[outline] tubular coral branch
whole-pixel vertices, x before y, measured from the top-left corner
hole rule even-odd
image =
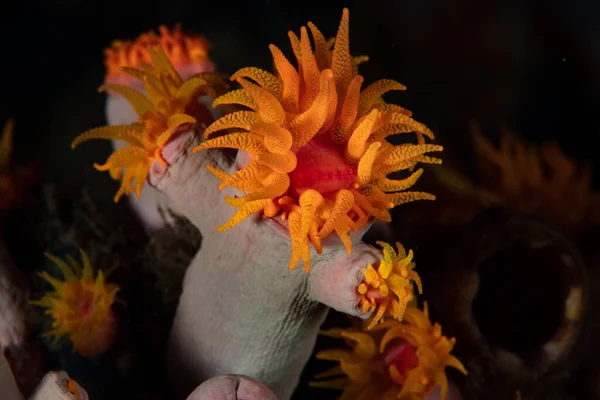
[[[43,335],[53,338],[55,343],[62,337],[66,335],[72,343],[75,350],[84,357],[93,357],[99,355],[111,347],[116,339],[118,327],[118,321],[112,310],[113,303],[117,300],[116,295],[120,289],[116,284],[105,283],[104,274],[100,270],[95,278],[93,268],[85,252],[81,250],[82,265],[72,258],[68,257],[67,262],[47,253],[46,256],[56,264],[63,274],[64,282],[51,276],[45,271],[41,273],[40,277],[52,285],[55,291],[47,293],[38,301],[31,301],[31,304],[46,308],[46,314],[53,318],[52,329]]]
[[[341,329],[336,328],[322,332],[323,335],[345,339],[352,349],[332,349],[319,352],[316,356],[319,359],[339,362],[339,366],[324,372],[316,376],[317,381],[311,382],[310,386],[343,390],[341,399],[389,400],[396,399],[423,399],[436,385],[441,387],[441,399],[445,399],[448,391],[448,382],[444,371],[447,366],[454,367],[466,375],[467,371],[459,360],[450,354],[455,344],[455,339],[449,339],[441,334],[441,325],[429,322],[427,303],[422,311],[413,307],[407,308],[403,322],[391,320],[381,324],[371,331],[357,328]]]
[[[192,129],[194,124],[204,123],[197,99],[200,94],[216,93],[226,86],[221,75],[212,73],[198,74],[184,81],[171,62],[163,49],[159,47],[149,47],[148,51],[154,66],[145,65],[143,70],[124,68],[123,70],[143,82],[147,96],[133,88],[123,85],[107,83],[99,90],[111,90],[120,94],[131,103],[139,118],[136,123],[96,128],[82,133],[72,143],[72,149],[84,142],[94,139],[112,139],[126,141],[129,145],[115,151],[104,165],[94,165],[97,170],[104,171],[108,170],[113,178],[121,181],[121,186],[114,199],[116,203],[123,194],[127,195],[133,192],[140,198],[142,189],[154,160],[166,168],[167,164],[162,155],[162,151],[168,142],[185,128]]]
[[[184,35],[180,25],[175,25],[173,29],[160,25],[158,34],[152,31],[141,35],[133,41],[113,41],[110,47],[105,50],[106,80],[126,84],[131,80],[131,76],[122,70],[122,67],[141,68],[145,64],[151,64],[153,60],[148,48],[160,46],[176,69],[182,73],[185,69],[198,70],[195,72],[214,70],[208,54],[211,46],[206,39],[197,35]]]
[[[424,137],[433,138],[431,130],[410,118],[410,112],[398,106],[385,104],[381,96],[389,90],[404,90],[404,86],[392,80],[381,80],[360,91],[364,78],[358,74],[356,66],[366,58],[354,59],[349,52],[349,11],[344,10],[333,50],[313,23],[308,24],[314,40],[314,51],[311,45],[307,29],[303,26],[299,37],[291,32],[289,36],[299,67],[294,67],[277,46],[270,46],[276,69],[275,74],[251,67],[241,69],[231,77],[243,87],[215,100],[214,105],[234,104],[246,106],[249,110],[229,114],[211,124],[204,133],[207,139],[217,132],[232,129],[223,136],[208,140],[193,151],[219,147],[235,148],[252,154],[250,164],[244,168],[244,180],[251,184],[242,185],[237,177],[229,179],[223,171],[216,172],[222,186],[245,187],[249,193],[258,192],[265,201],[262,209],[257,202],[246,208],[245,202],[252,202],[258,197],[249,195],[237,199],[234,205],[241,209],[235,215],[235,220],[223,225],[231,228],[254,210],[269,216],[289,217],[289,229],[292,241],[292,269],[302,259],[307,273],[310,267],[310,243],[320,252],[321,240],[335,232],[350,252],[352,246],[348,234],[350,230],[358,230],[368,224],[370,215],[388,222],[390,208],[405,202],[424,199],[432,200],[435,196],[419,192],[399,192],[413,186],[421,172],[398,182],[386,178],[389,173],[413,168],[417,163],[438,163],[442,161],[425,154],[442,150],[441,146],[426,144]],[[255,182],[263,182],[270,172],[254,168],[258,163],[275,173],[288,173],[289,181],[288,187],[278,186],[279,195],[266,199],[262,193],[274,193],[263,183],[257,188]],[[323,200],[308,213],[299,214],[301,195],[310,190],[318,192]],[[415,131],[418,143],[394,146],[385,140],[387,136]],[[376,195],[366,194],[372,188],[377,189]]]
[[[401,243],[396,243],[397,253],[389,244],[382,242],[377,242],[383,249],[383,258],[375,268],[370,263],[364,271],[364,279],[357,289],[361,297],[360,302],[363,312],[377,311],[370,321],[367,329],[371,329],[384,320],[386,314],[397,320],[401,321],[408,304],[414,299],[412,282],[416,285],[420,294],[422,294],[422,287],[420,277],[414,270],[413,253],[411,249],[407,254]]]

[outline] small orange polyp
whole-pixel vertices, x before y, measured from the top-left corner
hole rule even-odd
[[[413,282],[422,295],[422,284],[419,276],[414,270],[413,254],[412,249],[407,253],[401,243],[396,243],[397,251],[387,243],[377,242],[383,249],[383,257],[375,267],[369,264],[363,273],[364,279],[357,289],[360,296],[360,304],[363,312],[376,311],[366,329],[371,329],[379,323],[384,321],[385,316],[388,315],[397,320],[401,321],[408,304],[414,299],[413,288]]]
[[[60,268],[63,275],[64,281],[58,280],[44,271],[39,275],[54,287],[55,291],[47,293],[38,301],[31,301],[31,304],[40,306],[47,309],[46,313],[53,318],[52,329],[44,335],[51,336],[56,343],[62,336],[67,336],[71,342],[76,352],[85,357],[95,357],[109,349],[114,343],[117,337],[118,329],[118,320],[112,309],[113,303],[117,300],[116,295],[120,289],[116,284],[105,283],[101,270],[94,279],[94,273],[89,259],[85,253],[81,250],[83,266],[69,256],[65,261],[49,254],[45,254]]]
[[[349,253],[353,250],[349,231],[357,231],[366,226],[371,216],[388,222],[392,219],[388,210],[397,205],[416,200],[434,200],[434,196],[428,193],[407,191],[424,172],[420,168],[404,179],[398,180],[387,179],[387,175],[397,171],[410,170],[418,163],[442,163],[438,158],[430,157],[425,153],[442,150],[441,146],[426,143],[425,136],[433,140],[433,134],[427,127],[411,118],[411,113],[399,106],[385,103],[381,96],[391,90],[405,90],[404,86],[392,80],[380,80],[360,91],[364,80],[358,73],[358,65],[365,57],[352,57],[349,50],[349,11],[344,9],[333,50],[313,23],[308,24],[314,43],[314,50],[306,27],[301,27],[300,39],[291,31],[289,35],[297,63],[296,68],[275,45],[270,46],[277,74],[252,67],[243,68],[230,77],[243,87],[217,98],[212,105],[236,104],[248,109],[226,115],[209,126],[205,132],[206,141],[193,150],[198,151],[211,148],[235,148],[251,155],[249,163],[232,175],[211,166],[207,167],[221,182],[220,188],[228,186],[248,193],[243,197],[226,198],[227,203],[239,209],[234,216],[216,230],[229,229],[255,213],[262,212],[268,217],[278,216],[287,220],[292,243],[292,254],[289,268],[293,269],[302,259],[306,273],[310,268],[310,244],[320,254],[322,239],[335,232]],[[415,131],[415,142],[394,146],[386,140],[387,136]],[[215,133],[226,130],[235,131],[212,139]]]
[[[152,64],[152,57],[148,51],[149,47],[159,46],[164,49],[167,56],[177,71],[185,79],[198,73],[214,71],[214,65],[207,54],[211,47],[209,42],[203,37],[199,35],[187,35],[182,32],[181,26],[177,24],[171,29],[163,24],[159,28],[159,33],[152,32],[144,33],[134,40],[121,41],[116,39],[105,51],[106,82],[128,84],[134,82],[131,76],[122,71],[122,67],[141,68],[145,64]]]

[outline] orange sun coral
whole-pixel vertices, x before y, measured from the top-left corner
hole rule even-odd
[[[32,183],[35,173],[35,166],[31,164],[25,167],[13,171],[11,168],[11,158],[13,151],[13,121],[9,120],[4,126],[0,140],[0,211],[6,211],[15,204],[22,200],[22,196],[25,189]]]
[[[160,26],[158,35],[152,31],[141,35],[133,41],[123,41],[117,40],[112,42],[111,47],[105,50],[106,80],[115,83],[128,84],[133,78],[121,69],[124,67],[140,68],[145,64],[150,64],[153,60],[148,48],[158,46],[162,48],[176,69],[185,78],[200,72],[214,71],[214,66],[208,56],[210,45],[206,39],[197,35],[185,35],[182,31],[180,25],[176,25],[172,30],[165,26]]]
[[[412,280],[416,285],[420,294],[422,294],[422,287],[419,275],[414,271],[413,252],[409,249],[408,256],[401,243],[396,243],[398,253],[389,244],[382,242],[377,242],[383,249],[383,257],[376,270],[370,263],[365,270],[363,282],[359,285],[358,290],[361,297],[360,301],[363,312],[373,311],[378,308],[376,314],[372,317],[367,329],[371,329],[378,323],[383,320],[386,312],[397,320],[402,320],[404,313],[409,302],[414,299]]]
[[[479,164],[480,186],[476,186],[468,178],[450,170],[435,171],[440,181],[457,193],[475,197],[483,206],[502,205],[516,211],[542,215],[567,231],[572,232],[581,226],[600,222],[600,193],[594,192],[592,184],[591,169],[587,166],[579,166],[565,155],[556,143],[547,143],[540,146],[529,145],[507,130],[503,130],[498,149],[473,125],[472,130],[475,151],[478,157]]]
[[[47,308],[46,313],[53,318],[52,329],[44,335],[49,336],[56,342],[63,336],[67,335],[78,353],[86,357],[93,357],[102,353],[112,346],[117,337],[118,321],[111,308],[116,299],[116,295],[119,290],[118,285],[105,283],[103,272],[99,270],[96,279],[89,258],[82,249],[81,254],[83,267],[71,257],[67,257],[67,262],[50,254],[45,255],[58,266],[62,273],[65,281],[61,281],[44,272],[39,275],[54,287],[55,291],[45,294],[40,301],[31,301],[32,304]]]
[[[275,45],[270,46],[278,76],[257,68],[242,68],[231,77],[243,87],[217,98],[212,105],[237,104],[251,109],[228,114],[210,125],[205,132],[206,139],[218,131],[234,129],[233,133],[209,140],[196,147],[194,151],[212,148],[235,148],[251,154],[251,162],[232,175],[208,165],[209,170],[221,181],[220,189],[227,186],[247,192],[245,196],[236,198],[226,197],[228,203],[240,210],[217,231],[229,229],[254,213],[262,211],[266,217],[280,216],[287,220],[292,242],[292,255],[289,267],[294,268],[302,259],[306,272],[310,267],[310,242],[319,254],[322,250],[321,240],[335,231],[347,249],[351,253],[350,229],[356,231],[367,224],[370,216],[390,222],[389,209],[400,204],[421,199],[433,200],[434,196],[426,193],[405,191],[415,183],[423,171],[419,169],[403,180],[388,180],[387,175],[393,172],[412,169],[417,163],[441,163],[439,159],[427,156],[427,152],[443,150],[440,146],[425,143],[424,135],[433,139],[433,134],[428,128],[412,119],[410,112],[399,106],[385,103],[381,97],[386,91],[406,89],[403,85],[391,80],[380,80],[360,91],[363,79],[357,72],[358,60],[349,53],[349,11],[345,8],[332,52],[321,33],[312,23],[308,24],[314,40],[313,52],[306,27],[302,27],[299,39],[293,32],[289,34],[298,65],[294,67]],[[416,131],[418,144],[407,143],[395,147],[385,140],[389,135]]]
[[[369,332],[357,328],[343,329],[332,329],[321,333],[328,336],[345,339],[353,349],[332,349],[319,352],[316,357],[323,360],[337,361],[341,365],[316,376],[321,381],[311,382],[311,386],[344,390],[339,400],[363,400],[422,399],[436,386],[440,386],[442,399],[445,399],[448,391],[448,382],[445,373],[445,366],[454,367],[466,375],[467,371],[459,360],[450,354],[456,339],[449,339],[441,334],[441,326],[437,323],[432,325],[428,316],[427,303],[422,311],[411,306],[407,309],[402,322],[390,320],[379,325]]]
[[[132,104],[139,118],[137,122],[132,124],[101,127],[87,131],[78,136],[72,143],[72,149],[86,141],[93,139],[113,139],[128,142],[128,146],[116,150],[108,159],[105,165],[93,165],[97,170],[104,171],[108,170],[113,178],[123,182],[115,197],[115,203],[124,194],[135,192],[139,199],[142,187],[148,176],[151,165],[156,161],[162,165],[168,166],[162,155],[162,151],[169,140],[186,128],[191,129],[193,124],[210,122],[210,113],[196,101],[201,92],[216,97],[220,90],[227,86],[221,75],[214,73],[204,73],[196,75],[184,81],[168,59],[166,53],[159,47],[149,47],[148,51],[155,66],[144,65],[143,70],[125,67],[121,70],[142,81],[148,97],[136,90],[124,85],[108,83],[102,86],[99,90],[111,90],[120,94]]]

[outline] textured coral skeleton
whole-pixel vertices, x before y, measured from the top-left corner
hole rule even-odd
[[[397,105],[385,103],[381,96],[391,90],[405,90],[403,85],[390,79],[379,80],[360,91],[364,78],[358,74],[357,66],[365,57],[353,58],[349,51],[349,11],[345,8],[332,51],[318,28],[309,22],[314,44],[313,50],[306,27],[301,27],[300,39],[292,32],[288,33],[299,66],[295,68],[275,45],[270,46],[276,69],[276,74],[252,67],[243,68],[230,77],[243,87],[217,98],[212,105],[237,104],[248,109],[229,114],[216,121],[206,129],[205,136],[208,140],[193,150],[198,151],[211,148],[233,148],[248,153],[251,157],[249,164],[231,174],[208,165],[209,170],[221,181],[220,189],[231,187],[248,193],[241,197],[225,197],[226,202],[239,209],[229,221],[216,229],[220,231],[231,228],[251,215],[261,212],[267,217],[279,217],[287,222],[292,241],[292,254],[289,268],[293,270],[302,259],[306,273],[310,268],[310,243],[319,255],[322,251],[322,240],[333,233],[337,234],[350,254],[352,245],[349,233],[367,225],[373,217],[389,222],[391,218],[388,210],[398,205],[417,200],[434,200],[433,194],[407,190],[421,177],[422,169],[413,170],[417,163],[441,163],[440,159],[425,154],[429,152],[441,151],[443,147],[425,143],[425,137],[433,139],[434,135],[426,126],[412,119],[409,111]],[[395,146],[386,141],[387,136],[415,131],[417,143],[406,143]],[[410,175],[400,180],[389,179],[386,175],[403,170],[413,171]],[[226,135],[213,137],[225,131]]]
[[[459,360],[450,353],[455,344],[455,339],[443,336],[439,324],[432,324],[429,319],[427,304],[425,303],[423,311],[413,306],[407,309],[402,322],[390,320],[378,325],[372,330],[357,327],[346,329],[336,328],[321,332],[323,335],[346,340],[351,349],[332,349],[319,352],[316,356],[319,359],[339,362],[339,366],[322,373],[316,377],[317,381],[311,382],[311,386],[343,390],[340,400],[364,400],[421,399],[435,387],[440,386],[441,399],[445,399],[448,392],[448,382],[445,372],[447,366],[455,368],[466,375],[467,371]]]
[[[419,275],[414,270],[413,253],[410,249],[408,253],[400,243],[396,243],[397,253],[389,243],[377,242],[383,249],[383,258],[375,268],[369,264],[364,272],[364,280],[357,289],[361,296],[360,302],[363,312],[378,310],[372,317],[366,329],[371,329],[378,323],[384,321],[384,316],[388,314],[397,320],[401,320],[408,305],[414,298],[412,281],[417,287],[420,295],[423,290]]]
[[[119,299],[115,296],[120,289],[117,285],[105,282],[103,271],[98,271],[96,277],[90,261],[85,252],[81,250],[82,265],[70,256],[63,260],[50,254],[45,255],[54,262],[63,275],[64,281],[51,276],[45,271],[41,272],[40,277],[50,283],[55,290],[46,294],[38,301],[31,301],[31,304],[46,308],[46,313],[53,318],[52,329],[43,335],[53,338],[55,343],[64,336],[68,336],[75,350],[80,354],[86,357],[93,357],[102,353],[111,347],[116,339],[118,328],[118,321],[112,309],[113,303]]]
[[[92,129],[81,134],[72,142],[72,149],[86,141],[93,139],[113,139],[127,142],[128,146],[116,150],[108,159],[104,165],[94,164],[95,168],[101,171],[109,171],[112,178],[121,181],[121,186],[115,197],[115,203],[123,195],[134,193],[140,198],[142,188],[149,174],[150,168],[155,161],[166,167],[167,163],[162,156],[162,151],[169,140],[185,129],[190,130],[197,124],[210,122],[210,116],[202,105],[197,100],[202,93],[215,97],[226,85],[222,75],[214,73],[202,73],[183,80],[161,47],[149,47],[148,51],[154,65],[143,64],[143,69],[123,67],[123,71],[143,82],[146,95],[126,85],[106,83],[99,89],[113,91],[121,95],[130,102],[139,118],[137,122],[132,124],[108,126]]]

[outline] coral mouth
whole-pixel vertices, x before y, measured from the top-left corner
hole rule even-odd
[[[407,342],[405,341],[395,341],[387,348],[383,356],[384,362],[387,368],[393,365],[402,376],[406,376],[407,371],[418,366],[419,362],[416,352],[416,348]]]
[[[306,190],[313,189],[317,191],[325,197],[331,196],[343,189],[349,189],[352,185],[357,175],[357,165],[348,163],[343,154],[343,148],[334,144],[332,141],[325,137],[318,137],[311,140],[307,145],[300,148],[295,151],[297,158],[297,167],[289,174],[290,180],[290,191],[292,195],[298,196]]]

